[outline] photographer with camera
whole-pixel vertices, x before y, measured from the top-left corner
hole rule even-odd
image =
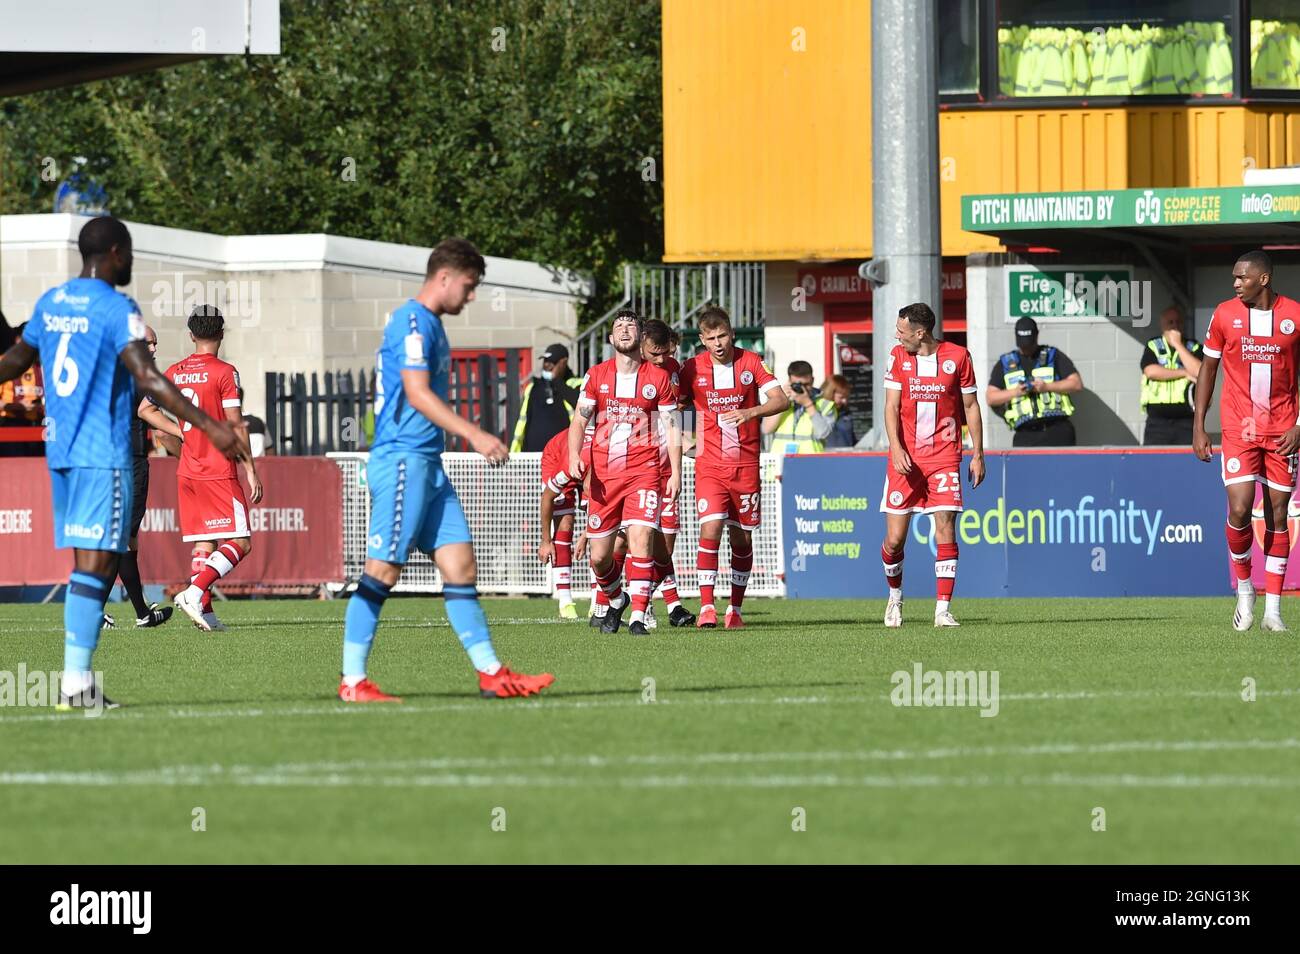
[[[788,365],[788,383],[782,387],[790,400],[790,406],[782,415],[764,418],[762,422],[764,434],[774,434],[771,452],[780,454],[819,453],[824,450],[824,442],[834,429],[838,415],[835,403],[822,397],[820,391],[813,386],[813,369],[807,361],[797,360]]]

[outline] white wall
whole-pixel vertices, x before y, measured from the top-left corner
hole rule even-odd
[[[1040,344],[1058,347],[1074,362],[1084,382],[1084,393],[1072,396],[1075,407],[1074,421],[1080,445],[1119,446],[1140,444],[1146,419],[1140,407],[1141,372],[1140,361],[1145,342],[1159,333],[1159,313],[1174,303],[1170,292],[1148,267],[1133,265],[1133,279],[1151,282],[1151,326],[1138,328],[1131,322],[1040,322]],[[991,418],[982,396],[993,366],[1002,353],[1015,349],[1014,322],[1007,321],[1007,285],[1003,265],[1030,262],[1030,258],[1007,255],[972,255],[967,260],[968,304],[968,342],[981,388],[981,404]],[[1226,295],[1222,293],[1223,276],[1231,273],[1231,265],[1222,268],[1198,269],[1195,276],[1193,337],[1202,341],[1212,308],[1232,294],[1229,276]],[[986,430],[987,447],[1010,447],[1012,433],[999,413]],[[1057,255],[1039,264],[1061,267],[1071,264],[1092,265],[1108,263],[1093,255],[1077,259]],[[1218,430],[1217,400],[1206,423],[1213,434]],[[1300,276],[1300,267],[1286,270]],[[1126,260],[1120,255],[1114,262],[1122,265]]]
[[[812,365],[814,381],[824,381],[828,370],[824,364],[823,305],[807,302],[805,311],[795,311],[793,290],[797,285],[798,264],[793,262],[769,262],[766,267],[764,340],[767,348],[775,354],[773,373],[784,382],[788,363],[797,360],[806,360]]]
[[[374,355],[388,314],[420,289],[429,249],[325,235],[224,236],[129,223],[135,248],[134,280],[123,290],[139,303],[144,318],[159,334],[158,362],[164,367],[192,351],[185,323],[193,303],[212,303],[222,307],[228,323],[221,356],[239,368],[249,411],[264,417],[266,372],[373,371]],[[487,257],[488,272],[474,302],[458,316],[447,316],[444,322],[453,348],[526,348],[537,354],[554,341],[572,342],[576,333],[578,304],[593,291],[589,279],[527,262]],[[0,216],[0,305],[12,326],[28,319],[39,295],[81,271],[76,237],[87,218],[69,215]]]

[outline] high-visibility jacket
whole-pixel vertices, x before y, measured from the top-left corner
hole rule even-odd
[[[1222,22],[1188,21],[1176,26],[1121,25],[1084,32],[1075,28],[1033,27],[1024,24],[998,29],[999,90],[1003,95],[1020,97],[1057,96],[1220,94],[1233,92],[1233,65],[1231,41]],[[1300,22],[1252,21],[1252,75],[1257,86],[1272,88],[1300,88]]]
[[[510,448],[510,453],[518,453],[527,449],[536,450],[544,449],[546,442],[571,421],[583,380],[580,376],[549,382],[552,387],[534,390],[539,378],[532,378],[526,387],[521,400],[519,417],[515,427]],[[564,412],[562,422],[557,408],[549,408],[553,413],[547,414],[541,402],[548,397],[553,401],[559,399]],[[543,416],[548,418],[549,426],[541,426]],[[530,420],[536,433],[528,434]],[[535,414],[532,407],[535,400],[539,405]]]
[[[1231,46],[1223,23],[1210,23],[1213,40],[1209,48],[1205,86],[1205,93],[1222,93],[1231,94],[1233,90],[1233,67]]]
[[[814,437],[813,422],[813,414],[792,400],[790,407],[781,415],[773,437],[772,449],[774,453],[821,453],[824,449],[823,441]],[[815,410],[823,417],[834,423],[838,415],[834,401],[818,397],[814,402]]]
[[[1073,405],[1068,395],[1054,392],[1031,393],[1011,398],[1003,412],[1004,418],[1013,431],[1033,419],[1042,419],[1068,417],[1073,414]],[[1054,347],[1044,346],[1039,349],[1034,367],[1030,369],[1028,376],[1023,365],[1023,357],[1018,350],[1005,353],[1000,358],[1004,376],[1004,389],[1014,389],[1028,380],[1039,379],[1048,382],[1056,380],[1055,361],[1057,351]]]
[[[1192,382],[1185,377],[1168,380],[1156,380],[1149,378],[1144,374],[1142,378],[1140,403],[1144,410],[1151,404],[1168,405],[1180,405],[1188,403]],[[1146,342],[1146,348],[1153,353],[1162,367],[1172,370],[1182,369],[1183,365],[1176,350],[1165,341],[1164,336],[1153,338]],[[1201,343],[1194,341],[1185,342],[1188,350],[1195,355],[1199,355],[1202,349]]]

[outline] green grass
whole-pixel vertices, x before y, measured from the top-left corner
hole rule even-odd
[[[335,700],[344,602],[239,602],[219,607],[229,632],[204,636],[178,618],[159,631],[106,631],[96,660],[109,694],[128,706],[95,719],[32,708],[0,708],[0,842],[7,863],[238,862],[772,862],[1295,863],[1300,847],[1300,668],[1296,634],[1232,633],[1230,600],[958,600],[959,630],[931,629],[932,603],[913,599],[902,631],[881,627],[882,602],[752,600],[744,633],[660,630],[649,639],[605,635],[554,619],[547,600],[485,600],[499,654],[522,671],[554,671],[558,683],[540,700],[480,701],[467,663],[435,599],[396,599],[387,604],[370,671],[382,687],[406,697],[403,706],[346,707]],[[916,662],[931,670],[997,670],[1001,697],[997,717],[981,719],[976,708],[900,708],[890,704],[891,674]],[[0,606],[0,669],[58,669],[61,661],[61,607]],[[1240,698],[1245,676],[1257,681],[1257,701]],[[195,807],[206,811],[206,832],[190,830]],[[655,679],[656,703],[642,702],[645,678]],[[806,811],[806,832],[791,831],[796,807]],[[1096,807],[1106,810],[1106,832],[1091,830]],[[495,808],[505,808],[506,831],[491,830]]]

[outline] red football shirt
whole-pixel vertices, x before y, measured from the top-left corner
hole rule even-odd
[[[169,367],[165,374],[189,401],[216,420],[225,420],[225,408],[240,408],[239,377],[235,367],[212,354],[196,353]],[[205,434],[184,422],[182,451],[177,471],[178,479],[203,480],[233,478],[237,475],[236,464],[214,447]]]
[[[1224,302],[1215,309],[1203,346],[1203,354],[1220,360],[1224,375],[1224,385],[1220,402],[1221,425],[1225,438],[1247,440],[1279,436],[1297,423],[1297,374],[1300,345],[1300,303],[1278,295],[1271,311],[1250,310],[1239,298]]]
[[[547,485],[557,494],[561,494],[578,484],[569,473],[568,429],[566,428],[550,439],[544,448],[540,464],[542,482]],[[592,429],[588,428],[584,436],[581,454],[587,466],[590,466],[590,450],[592,438]]]
[[[910,354],[900,345],[895,346],[889,356],[883,388],[901,391],[900,425],[902,445],[914,461],[959,462],[962,452],[962,427],[966,422],[962,395],[976,393],[977,385],[969,352],[961,346],[941,340],[933,355]]]
[[[688,359],[680,373],[682,397],[696,408],[698,443],[696,454],[696,471],[713,467],[729,469],[745,465],[758,465],[761,443],[761,424],[757,418],[738,426],[721,424],[719,414],[733,410],[761,406],[774,388],[779,388],[780,384],[755,353],[735,347],[731,363],[719,364],[708,351]]]
[[[606,479],[624,474],[658,470],[660,449],[666,438],[660,419],[660,413],[676,411],[677,392],[668,371],[643,361],[634,373],[619,374],[615,357],[591,369],[584,380],[579,405],[595,406],[592,469],[597,476]]]
[[[668,372],[671,380],[678,393],[681,393],[680,377],[681,365],[674,357],[666,357],[661,367]],[[660,465],[662,478],[666,481],[671,475],[671,463],[669,459],[669,449],[666,441],[661,445],[660,456]]]

